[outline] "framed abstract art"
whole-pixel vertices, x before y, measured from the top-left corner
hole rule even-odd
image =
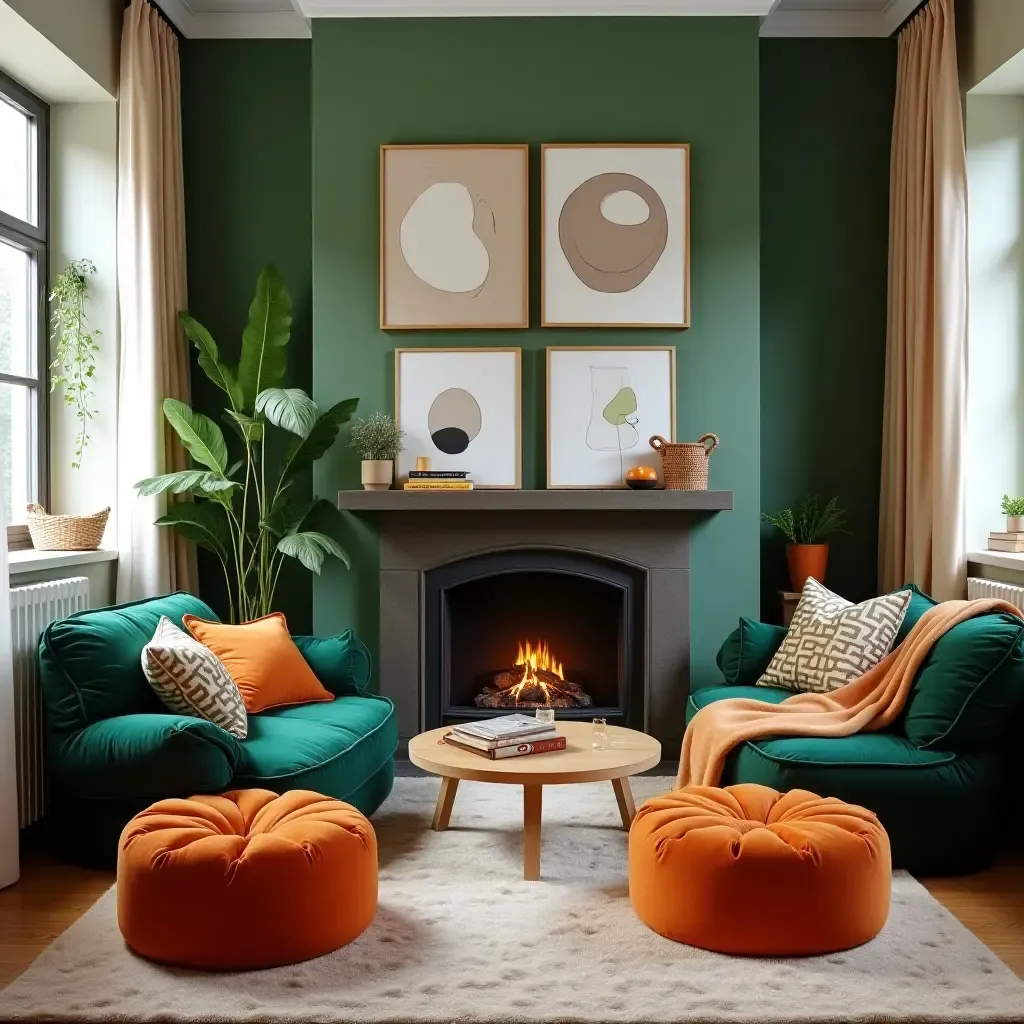
[[[661,459],[648,443],[653,434],[675,440],[675,346],[643,347],[554,347],[546,348],[547,414],[547,488],[612,488],[625,486],[625,471],[640,464],[660,468]]]
[[[395,405],[397,426],[405,433],[405,447],[396,464],[398,479],[407,478],[420,456],[430,456],[433,470],[466,470],[477,488],[521,488],[521,350],[517,348],[490,348],[404,348],[395,350]]]
[[[380,325],[382,329],[528,328],[528,147],[524,144],[502,145],[384,145],[380,151]]]
[[[689,144],[601,144],[547,144],[542,147],[542,326],[637,327],[684,328],[690,324],[689,179]]]

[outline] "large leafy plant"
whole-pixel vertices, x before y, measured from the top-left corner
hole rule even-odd
[[[222,355],[210,332],[184,311],[178,315],[183,329],[198,351],[198,365],[227,398],[224,419],[240,441],[242,458],[231,461],[225,436],[216,422],[177,400],[164,399],[163,414],[192,458],[192,468],[140,481],[135,487],[141,495],[191,494],[195,501],[172,504],[155,525],[170,527],[218,557],[227,583],[232,621],[244,621],[270,613],[283,561],[290,556],[318,574],[327,555],[349,564],[347,555],[334,537],[315,527],[341,515],[331,502],[296,494],[295,478],[332,448],[342,425],[352,417],[359,399],[347,399],[322,412],[300,388],[282,388],[291,323],[291,301],[279,272],[271,265],[260,271],[236,367]]]
[[[792,508],[786,508],[774,513],[763,513],[763,520],[775,527],[793,544],[819,544],[835,533],[845,532],[846,512],[839,506],[839,497],[834,497],[825,502],[816,495],[811,495]]]

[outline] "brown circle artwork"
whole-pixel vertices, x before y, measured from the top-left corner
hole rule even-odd
[[[668,234],[667,213],[663,202],[653,187],[634,175],[616,172],[595,175],[577,187],[566,200],[559,215],[558,229],[561,248],[572,270],[583,284],[594,290],[607,293],[619,293],[632,290],[644,281],[655,267],[666,247]],[[608,219],[602,209],[605,199],[617,193],[633,193],[646,203],[648,214],[640,223],[617,223]]]

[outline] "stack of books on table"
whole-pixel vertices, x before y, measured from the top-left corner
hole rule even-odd
[[[409,472],[409,478],[403,488],[407,490],[443,490],[464,491],[474,489],[468,471],[444,470],[415,470]]]
[[[476,754],[493,759],[512,757],[562,750],[566,748],[566,737],[558,734],[553,724],[539,722],[535,719],[521,714],[516,714],[455,726],[445,737],[445,742]]]
[[[988,550],[1024,553],[1024,533],[1018,532],[989,532]]]

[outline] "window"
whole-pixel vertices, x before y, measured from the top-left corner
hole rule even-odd
[[[0,489],[13,547],[28,543],[24,527],[26,503],[47,501],[47,313],[47,247],[48,217],[47,175],[48,106],[0,72]]]

